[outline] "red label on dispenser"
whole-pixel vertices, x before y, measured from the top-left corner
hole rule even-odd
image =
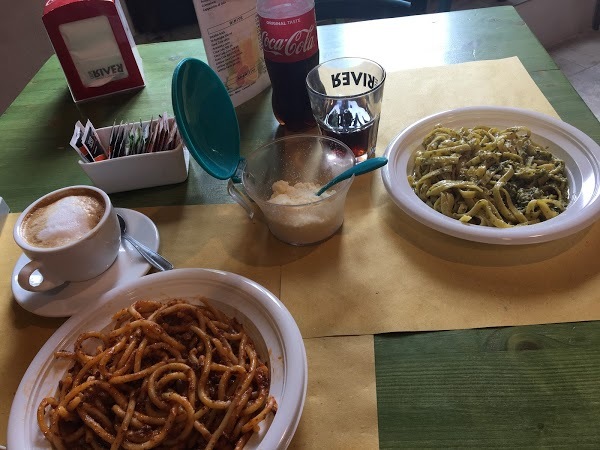
[[[145,85],[140,58],[119,0],[47,0],[42,19],[49,37],[66,77],[74,101],[80,101],[128,90],[141,88]]]

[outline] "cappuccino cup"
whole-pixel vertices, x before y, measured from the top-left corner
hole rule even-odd
[[[62,188],[49,193],[35,201],[23,211],[17,220],[13,232],[14,240],[30,260],[18,273],[18,283],[25,290],[36,292],[46,291],[57,287],[67,282],[85,281],[96,277],[108,269],[114,262],[118,255],[120,244],[120,230],[115,210],[107,194],[96,187],[82,185]],[[40,284],[32,284],[31,275],[37,270],[43,279]]]

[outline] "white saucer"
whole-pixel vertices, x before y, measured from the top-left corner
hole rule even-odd
[[[107,271],[93,279],[81,282],[73,282],[47,292],[36,293],[22,289],[17,281],[17,276],[22,267],[31,260],[22,253],[15,266],[12,276],[12,289],[16,302],[26,310],[37,315],[48,317],[65,317],[73,315],[91,305],[100,295],[122,283],[134,280],[142,276],[148,272],[151,266],[145,260],[129,243],[122,241],[116,261]],[[127,221],[127,232],[132,236],[153,250],[157,251],[159,246],[159,235],[155,224],[146,216],[136,211],[122,208],[114,208]]]

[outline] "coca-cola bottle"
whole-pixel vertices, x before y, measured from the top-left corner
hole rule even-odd
[[[260,25],[262,46],[265,60],[272,86],[272,105],[275,116],[280,124],[293,131],[298,131],[314,126],[315,122],[311,110],[305,82],[307,73],[319,63],[319,53],[314,5],[314,0],[257,0],[257,9]]]

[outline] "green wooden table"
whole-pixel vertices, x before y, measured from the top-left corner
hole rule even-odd
[[[597,425],[600,419],[600,322],[427,333],[401,333],[376,336],[375,344],[380,448],[409,447],[567,447],[600,447],[600,432]],[[75,121],[90,119],[98,127],[110,125],[116,119],[144,119],[167,110],[171,114],[170,76],[179,59],[190,56],[206,59],[200,39],[139,46],[148,86],[141,91],[74,106],[55,56],[46,63],[0,119],[0,193],[15,213],[49,190],[67,185],[91,183],[77,165],[77,157],[68,144]],[[318,27],[322,60],[344,55],[365,56],[379,61],[389,71],[511,56],[517,55],[560,116],[600,142],[600,124],[512,7],[494,8]],[[177,185],[112,195],[113,202],[120,207],[231,202],[223,181],[214,180],[192,161],[188,182]],[[270,108],[269,89],[238,108],[243,154],[285,132],[279,130]],[[60,324],[54,319],[49,326]]]
[[[0,119],[0,133],[2,137],[0,168],[0,192],[13,211],[20,211],[36,198],[56,188],[75,183],[90,184],[89,180],[78,166],[76,153],[68,146],[75,121],[91,119],[96,127],[110,126],[115,119],[145,120],[164,111],[171,113],[170,82],[174,67],[183,58],[189,56],[206,59],[201,40],[189,40],[139,46],[148,85],[141,91],[76,105],[72,102],[60,65],[55,57],[50,58]],[[318,28],[322,61],[343,55],[366,56],[378,61],[389,71],[477,60],[518,56],[562,118],[600,141],[600,125],[549,56],[511,6],[485,9],[324,26]],[[189,181],[180,185],[149,189],[111,196],[118,207],[137,207],[159,205],[222,203],[231,201],[225,190],[225,182],[213,179],[193,162]],[[270,89],[237,108],[241,138],[241,152],[245,153],[281,134],[270,108]]]

